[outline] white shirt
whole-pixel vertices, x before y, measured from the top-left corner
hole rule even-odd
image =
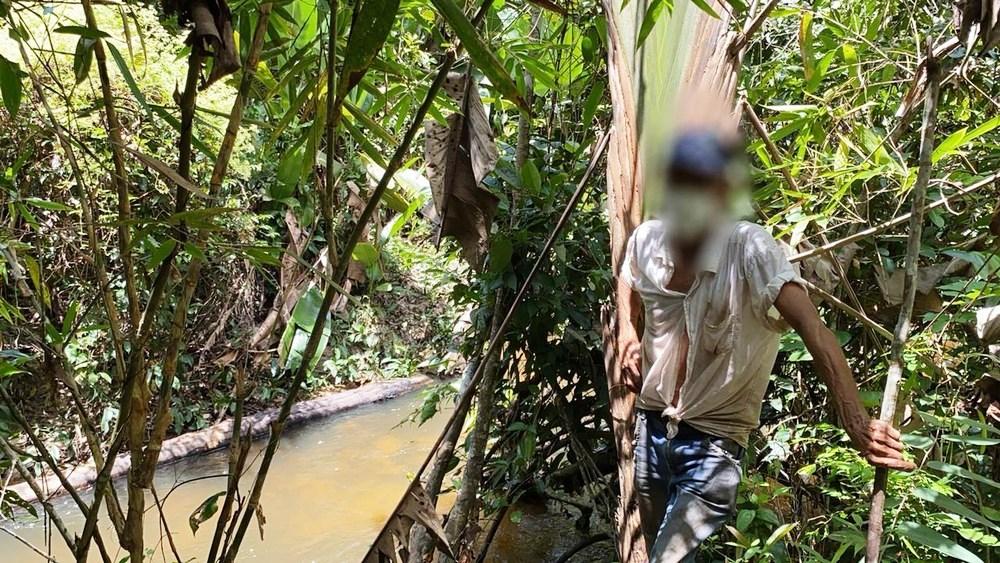
[[[642,353],[643,384],[636,406],[643,409],[661,411],[674,432],[680,419],[706,433],[732,439],[745,446],[751,432],[758,426],[761,405],[779,346],[779,336],[785,327],[773,305],[782,287],[789,282],[804,283],[777,241],[759,225],[743,221],[718,228],[707,240],[699,256],[697,276],[687,294],[667,289],[674,270],[663,221],[656,219],[643,222],[629,238],[621,276],[642,298],[645,314]],[[672,405],[681,358],[678,350],[685,330],[689,341],[685,376],[676,405]]]

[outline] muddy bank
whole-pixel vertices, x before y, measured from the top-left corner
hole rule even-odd
[[[316,398],[297,403],[292,409],[286,427],[337,414],[365,405],[393,398],[428,385],[432,381],[429,377],[421,375],[403,379],[376,381],[354,389],[331,392]],[[190,432],[164,441],[158,460],[159,466],[224,447],[230,443],[233,427],[233,419],[228,419],[202,430]],[[243,433],[249,432],[254,438],[267,435],[271,424],[278,416],[279,408],[271,408],[243,418]],[[68,481],[77,491],[89,488],[97,479],[98,471],[91,461],[77,466],[62,468]],[[49,498],[66,493],[55,475],[47,474],[44,479],[37,479],[42,491],[47,491]],[[126,452],[116,458],[112,471],[112,478],[119,478],[127,473],[132,463]],[[38,499],[25,482],[9,487],[26,501],[33,502]]]

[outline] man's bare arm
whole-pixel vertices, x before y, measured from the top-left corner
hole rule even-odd
[[[624,374],[626,385],[634,392],[639,392],[641,385],[641,350],[642,316],[643,306],[639,294],[627,286],[623,289],[628,290],[629,296],[622,304],[621,316],[623,323],[618,336],[618,352]]]
[[[902,457],[903,448],[898,431],[885,422],[871,419],[864,407],[850,368],[835,335],[822,321],[804,289],[796,283],[787,283],[781,290],[775,302],[775,306],[782,316],[799,335],[813,357],[816,370],[830,391],[838,417],[850,437],[853,444],[873,465],[902,470],[912,470],[914,465]]]

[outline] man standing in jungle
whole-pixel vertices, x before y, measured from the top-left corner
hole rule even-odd
[[[914,466],[903,457],[899,431],[868,416],[837,338],[821,321],[796,271],[777,242],[759,225],[734,219],[731,211],[740,182],[732,172],[742,166],[739,143],[728,142],[712,132],[691,131],[679,134],[666,161],[663,213],[637,227],[629,240],[621,274],[634,291],[626,314],[634,321],[625,331],[621,351],[626,376],[637,393],[635,475],[643,533],[652,563],[692,561],[699,545],[722,525],[734,510],[744,448],[752,431],[757,428],[761,405],[779,347],[779,336],[786,327],[794,328],[814,358],[815,368],[830,392],[835,410],[854,447],[873,465],[907,471]]]

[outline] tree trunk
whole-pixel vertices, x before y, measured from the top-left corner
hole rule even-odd
[[[500,368],[500,357],[502,349],[499,345],[494,353],[482,360],[486,362],[483,376],[479,386],[476,417],[469,438],[467,457],[459,490],[445,527],[445,532],[449,542],[455,550],[455,554],[459,557],[463,548],[465,532],[470,522],[475,522],[478,512],[478,495],[485,465],[489,433],[493,421],[496,393],[502,372]],[[502,312],[506,310],[502,297],[503,291],[497,290],[490,333],[490,339],[500,338],[500,326]]]

